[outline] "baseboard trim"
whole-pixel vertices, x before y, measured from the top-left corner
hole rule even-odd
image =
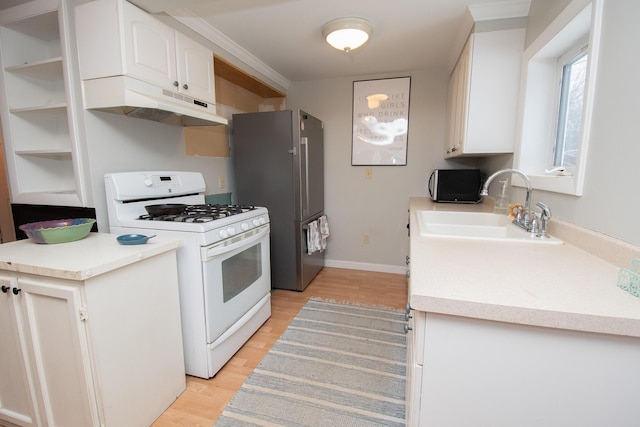
[[[324,265],[327,267],[361,270],[405,275],[407,270],[406,266],[399,266],[378,264],[366,263],[343,261],[337,260],[333,260],[325,259]]]

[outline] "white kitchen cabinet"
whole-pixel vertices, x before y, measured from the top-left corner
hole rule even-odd
[[[471,33],[450,76],[448,91],[445,149],[445,157],[470,156],[481,156],[513,152],[516,134],[516,119],[521,63],[524,46],[524,28]]]
[[[90,382],[91,372],[87,357],[88,349],[83,322],[79,318],[83,306],[79,288],[32,277],[7,275],[4,271],[0,275],[0,283],[3,287],[2,305],[9,309],[4,324],[12,333],[13,337],[3,337],[2,346],[11,355],[0,370],[0,418],[19,425],[34,426],[54,425],[85,426],[98,425],[98,420],[93,419],[95,399],[94,392]]]
[[[79,86],[72,58],[75,50],[71,28],[72,8],[67,0],[35,0],[4,10],[0,17],[0,105],[7,167],[12,203],[39,204],[70,206],[88,206],[86,185],[88,180],[82,167],[82,127],[76,109],[80,105]]]
[[[423,358],[422,353],[424,349],[423,340],[423,335],[419,333],[425,327],[421,324],[417,324],[417,322],[424,322],[424,316],[418,315],[412,310],[407,310],[407,367],[406,390],[405,394],[406,398],[406,416],[407,426],[418,425],[418,421],[420,414],[421,384],[422,374],[422,362]]]
[[[413,340],[409,340],[408,357],[411,391],[407,396],[407,426],[418,427],[453,425],[504,426],[536,427],[541,425],[598,427],[603,425],[636,426],[640,411],[637,406],[635,393],[640,376],[635,366],[640,355],[640,340],[636,338],[529,326],[416,311],[413,316]]]
[[[36,401],[35,386],[32,380],[31,373],[27,368],[29,354],[25,348],[25,343],[21,336],[22,331],[17,321],[20,317],[19,307],[15,299],[1,295],[0,300],[0,322],[3,326],[0,330],[0,342],[3,361],[0,365],[0,419],[24,426],[36,426],[40,424],[36,411]],[[16,278],[0,274],[0,284],[3,293],[12,292],[13,289],[18,287]]]
[[[107,1],[93,1],[76,7],[76,27],[78,34],[78,44],[80,75],[82,80],[124,75],[157,85],[167,90],[180,93],[210,103],[215,103],[213,52],[165,24],[149,14],[124,0],[111,0]]]
[[[156,240],[152,245],[122,246],[117,243],[114,235],[92,233],[81,241],[55,245],[39,245],[27,240],[0,245],[0,318],[4,327],[0,330],[0,422],[24,426],[117,426],[148,426],[166,409],[185,388],[184,360],[182,347],[175,251],[180,242]]]

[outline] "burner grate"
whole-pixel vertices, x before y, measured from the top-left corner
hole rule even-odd
[[[247,205],[231,205],[209,204],[200,204],[187,206],[183,212],[179,214],[154,215],[146,214],[139,217],[141,220],[164,221],[168,221],[194,223],[202,223],[209,222],[248,212],[255,209],[255,206]]]

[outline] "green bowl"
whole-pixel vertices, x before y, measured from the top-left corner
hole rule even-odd
[[[91,218],[78,218],[72,219],[53,220],[37,222],[22,225],[18,227],[33,241],[40,244],[54,244],[70,242],[82,239],[87,236],[96,220]]]

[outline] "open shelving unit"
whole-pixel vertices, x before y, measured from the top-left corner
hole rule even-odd
[[[42,204],[68,206],[86,206],[86,184],[81,172],[79,130],[75,94],[79,92],[74,89],[75,80],[69,58],[72,49],[70,24],[73,5],[67,0],[35,0],[4,10],[0,18],[1,112],[11,199],[13,203]]]

